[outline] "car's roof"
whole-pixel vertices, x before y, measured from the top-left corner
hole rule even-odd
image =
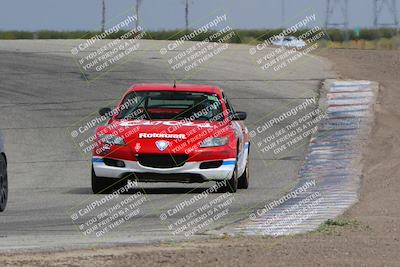
[[[173,84],[171,84],[145,83],[147,84],[137,84],[133,86],[129,89],[129,92],[136,91],[134,92],[141,91],[173,91],[194,92],[215,93],[221,92],[222,90],[216,86],[204,85],[182,84],[176,84],[175,88]]]

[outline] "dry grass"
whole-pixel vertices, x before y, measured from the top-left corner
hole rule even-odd
[[[352,49],[375,50],[395,50],[400,49],[400,36],[389,38],[380,38],[382,39],[367,41],[369,40],[355,40],[343,42],[327,41],[322,41],[318,44],[323,48],[344,49]]]

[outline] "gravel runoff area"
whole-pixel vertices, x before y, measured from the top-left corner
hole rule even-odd
[[[14,255],[0,255],[0,266],[59,266],[63,265],[74,266],[272,266],[294,265],[299,266],[313,266],[317,265],[330,266],[395,266],[400,264],[400,209],[398,208],[400,200],[400,146],[400,110],[398,102],[400,101],[400,86],[399,73],[400,51],[330,50],[322,50],[317,53],[331,60],[335,65],[335,70],[344,78],[373,80],[381,83],[375,120],[371,136],[364,155],[363,179],[359,202],[331,225],[327,225],[320,230],[309,234],[285,237],[230,238],[230,237],[194,243],[173,243],[148,246],[137,246],[50,253]]]

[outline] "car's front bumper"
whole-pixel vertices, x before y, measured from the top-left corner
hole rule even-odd
[[[225,159],[220,167],[208,169],[200,169],[200,164],[203,162],[187,162],[181,167],[162,169],[143,166],[136,161],[132,161],[122,160],[126,167],[115,167],[106,165],[101,157],[93,157],[93,168],[96,176],[110,178],[122,178],[131,175],[130,179],[135,180],[136,178],[142,181],[157,182],[158,180],[163,182],[168,181],[179,181],[186,182],[191,180],[190,178],[196,177],[195,182],[206,181],[214,181],[227,180],[232,177],[235,166],[235,159]],[[148,174],[148,178],[146,178],[146,174]]]

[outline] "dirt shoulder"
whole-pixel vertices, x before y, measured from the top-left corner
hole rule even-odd
[[[305,235],[287,237],[227,238],[194,243],[161,244],[156,246],[136,247],[127,247],[54,253],[19,255],[0,255],[0,265],[18,266],[22,265],[55,266],[63,265],[84,266],[250,266],[285,265],[306,266],[323,265],[371,265],[375,266],[400,264],[400,189],[400,51],[330,50],[318,51],[319,55],[326,57],[334,63],[336,70],[343,78],[364,79],[378,81],[381,85],[375,121],[364,158],[363,182],[359,203],[346,212],[342,219],[343,225],[326,226],[323,230]]]

